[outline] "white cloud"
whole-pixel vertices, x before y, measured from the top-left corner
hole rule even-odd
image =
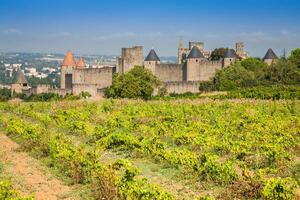
[[[11,28],[4,30],[3,33],[8,34],[18,34],[18,35],[22,34],[22,31],[18,29],[12,28]]]
[[[287,39],[293,39],[297,37],[297,34],[291,32],[285,29],[282,29],[280,32],[282,37],[286,38]]]
[[[117,39],[135,38],[146,38],[163,37],[164,35],[164,34],[160,32],[150,32],[142,33],[128,32],[125,32],[121,33],[115,33],[107,35],[98,36],[93,38],[93,40],[99,41],[103,41]]]
[[[55,38],[66,37],[71,36],[71,33],[69,32],[61,31],[63,32],[58,32],[46,34],[45,36],[49,38]]]

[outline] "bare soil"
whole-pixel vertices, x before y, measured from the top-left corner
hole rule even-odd
[[[13,141],[5,135],[0,133],[0,161],[9,167],[3,172],[11,175],[13,184],[22,194],[33,195],[36,200],[52,200],[63,199],[72,200],[75,198],[68,197],[71,192],[72,194],[72,188],[63,184],[63,182],[52,177],[43,170],[36,160],[29,156],[27,153],[18,151],[19,145]]]

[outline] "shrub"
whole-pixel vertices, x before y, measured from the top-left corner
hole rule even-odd
[[[265,199],[272,200],[290,200],[294,199],[295,195],[295,189],[297,186],[296,182],[293,179],[289,178],[272,178],[268,180],[264,188],[263,187],[262,195]]]
[[[139,98],[147,100],[150,99],[154,91],[154,88],[160,85],[161,84],[159,80],[150,71],[139,66],[135,66],[135,67],[125,74],[118,74],[113,77],[113,81],[112,86],[105,90],[105,96],[109,98],[128,98],[137,99]]]

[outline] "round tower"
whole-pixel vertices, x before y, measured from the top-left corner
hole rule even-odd
[[[200,66],[203,61],[206,60],[204,56],[199,49],[195,46],[194,46],[190,52],[187,58],[186,67],[186,81],[198,81],[200,77]]]
[[[269,48],[266,54],[263,59],[263,60],[266,64],[270,65],[275,62],[278,58],[277,56],[271,48]]]
[[[223,62],[223,68],[228,66],[231,65],[236,62],[236,53],[233,49],[229,49],[225,52]]]
[[[155,69],[157,64],[160,64],[160,60],[155,51],[152,49],[149,53],[144,62],[144,66],[145,68],[150,70],[154,75],[155,73]]]

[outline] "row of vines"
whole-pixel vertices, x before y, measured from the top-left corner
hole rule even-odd
[[[21,144],[26,150],[34,152],[39,157],[47,157],[51,158],[52,165],[59,169],[76,183],[91,185],[93,195],[95,199],[207,199],[211,198],[222,199],[293,199],[300,180],[300,164],[299,160],[300,150],[300,106],[298,101],[220,101],[202,100],[154,101],[148,102],[138,101],[106,100],[102,102],[91,102],[81,101],[44,103],[0,104],[1,122],[7,133]],[[203,187],[203,191],[197,191],[194,196],[178,196],[176,192],[154,184],[143,176],[143,172],[131,161],[138,158],[145,159],[162,166],[182,172],[177,175],[191,174],[192,180],[203,185],[209,185],[208,189]],[[118,155],[111,162],[103,161],[103,156],[108,152]],[[212,192],[214,188],[219,188],[218,193]]]

